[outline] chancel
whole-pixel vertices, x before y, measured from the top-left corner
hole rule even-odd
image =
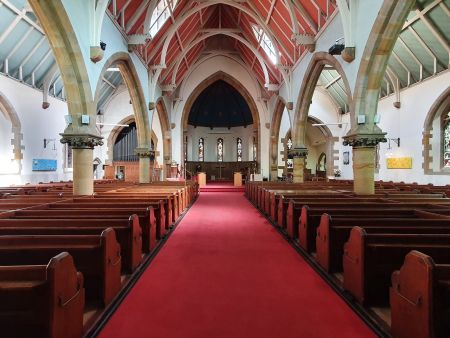
[[[448,338],[450,325],[450,0],[0,0],[0,338],[118,338],[139,337],[174,338],[310,338],[347,337]]]
[[[193,93],[192,107],[187,107],[189,113],[187,121],[187,129],[184,133],[186,142],[185,147],[186,159],[185,166],[189,172],[205,172],[209,181],[231,181],[235,172],[241,172],[245,175],[257,172],[258,154],[258,124],[254,122],[253,115],[257,116],[257,111],[252,111],[250,106],[255,107],[254,102],[248,103],[246,99],[253,100],[242,85],[234,87],[231,78],[225,74],[219,74],[209,86],[202,91]]]

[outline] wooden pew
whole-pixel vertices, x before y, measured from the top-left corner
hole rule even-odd
[[[57,203],[48,205],[48,209],[92,209],[96,210],[103,209],[125,209],[129,210],[147,208],[152,207],[154,210],[156,225],[157,238],[160,239],[164,237],[168,228],[171,223],[167,223],[170,216],[170,210],[167,212],[167,205],[164,201],[150,202],[144,202],[112,201],[105,202],[91,201],[81,201],[81,200],[74,203]]]
[[[120,208],[110,209],[104,208],[86,209],[74,208],[60,209],[52,208],[25,210],[17,210],[11,213],[9,217],[19,219],[64,219],[68,218],[73,219],[93,219],[97,218],[101,219],[110,218],[116,219],[121,218],[125,218],[129,219],[134,213],[138,218],[142,233],[142,253],[148,253],[156,247],[156,221],[153,207],[149,207],[147,208]]]
[[[391,330],[393,337],[398,338],[433,338],[431,337],[442,338],[447,337],[450,330],[450,261],[443,259],[439,260],[437,265],[432,257],[417,251],[412,251],[406,255],[404,263],[399,271],[395,271],[392,275],[392,285],[390,289],[391,323]]]
[[[50,236],[40,235],[34,236],[30,235],[18,236],[4,236],[0,237],[0,265],[42,264],[61,252],[66,251],[73,257],[77,270],[83,273],[87,299],[98,302],[104,306],[110,303],[117,294],[121,288],[121,277],[120,272],[121,266],[120,247],[116,240],[114,231],[111,227],[103,231],[101,235],[63,236],[54,235]]]
[[[450,234],[408,234],[368,234],[362,227],[353,227],[348,241],[344,247],[343,263],[344,277],[343,287],[359,302],[365,305],[372,306],[386,305],[388,302],[390,279],[392,273],[400,268],[403,263],[405,256],[412,250],[419,250],[439,260],[443,259],[450,260]]]
[[[159,199],[154,201],[147,200],[111,199],[77,199],[72,202],[55,203],[50,206],[52,208],[68,208],[72,207],[79,208],[105,208],[109,209],[118,208],[146,208],[152,206],[155,210],[155,214],[158,228],[158,234],[160,238],[164,237],[168,229],[173,224],[172,217],[172,205],[170,200],[163,200]],[[162,200],[165,207],[160,209],[160,213],[156,212],[156,208],[160,208],[161,202]]]
[[[11,218],[0,218],[0,229],[5,228],[20,228],[24,229],[39,228],[43,231],[47,228],[48,233],[56,233],[56,228],[68,228],[75,231],[79,228],[84,229],[88,228],[95,233],[101,233],[104,229],[109,228],[116,230],[113,237],[120,245],[122,256],[122,261],[121,265],[124,273],[129,273],[135,270],[142,260],[142,241],[141,236],[142,232],[139,223],[139,219],[135,214],[127,218],[118,219],[114,218],[105,218],[101,219],[97,218],[66,218],[62,219],[56,218],[29,219]],[[21,230],[26,234],[27,230]],[[31,232],[36,230],[29,230]]]
[[[360,226],[368,233],[412,233],[445,234],[450,233],[450,223],[437,219],[432,220],[416,218],[368,218],[362,217],[356,218],[349,218],[351,215],[340,217],[331,217],[327,214],[323,214],[317,232],[316,241],[316,254],[315,258],[320,265],[327,271],[331,273],[342,271],[342,259],[344,251],[344,245],[349,239],[353,227]]]
[[[299,245],[308,252],[314,251],[315,247],[315,239],[317,231],[317,222],[308,222],[307,212],[312,208],[317,210],[321,209],[325,212],[330,209],[349,209],[349,203],[345,203],[345,201],[338,200],[337,202],[331,203],[309,202],[303,206],[308,208],[302,208],[302,214],[300,217],[298,227],[292,222],[294,230],[290,230],[294,239],[295,234],[298,234]],[[413,210],[418,209],[450,209],[450,204],[446,207],[437,205],[411,202],[407,203],[395,204],[383,202],[376,203],[366,202],[351,203],[351,209],[380,209],[379,215],[373,214],[372,217],[383,217],[383,211],[390,209],[409,209]],[[386,211],[387,216],[389,216],[389,211]]]
[[[77,272],[72,258],[67,252],[63,252],[50,259],[47,265],[0,266],[0,324],[2,337],[26,338],[30,337],[41,338],[81,338],[83,329],[83,311],[85,300],[82,274]]]

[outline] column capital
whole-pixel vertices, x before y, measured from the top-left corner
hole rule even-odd
[[[136,155],[140,158],[150,158],[155,156],[155,151],[147,148],[136,148],[134,151]]]
[[[60,141],[61,143],[70,145],[73,149],[92,149],[96,146],[100,146],[103,145],[102,137],[98,135],[90,134],[78,134],[60,133],[61,137],[62,137]]]
[[[387,142],[386,135],[386,133],[379,133],[377,134],[353,134],[345,136],[344,139],[343,145],[347,146],[351,146],[355,148],[374,147],[376,147],[379,143],[383,143]]]
[[[293,157],[291,158],[306,158],[308,154],[308,149],[305,147],[300,147],[296,148],[292,148],[289,152],[289,155]]]

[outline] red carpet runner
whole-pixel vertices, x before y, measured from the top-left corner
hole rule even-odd
[[[119,308],[101,333],[100,337],[205,338],[241,338],[338,337],[376,337],[373,333],[288,244],[240,193],[203,193]]]

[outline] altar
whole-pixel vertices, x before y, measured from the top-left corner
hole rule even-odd
[[[190,173],[202,172],[206,173],[207,181],[234,181],[234,172],[241,172],[244,179],[248,173],[252,174],[257,167],[257,163],[252,161],[250,162],[201,162],[187,161],[186,164],[186,168]]]

